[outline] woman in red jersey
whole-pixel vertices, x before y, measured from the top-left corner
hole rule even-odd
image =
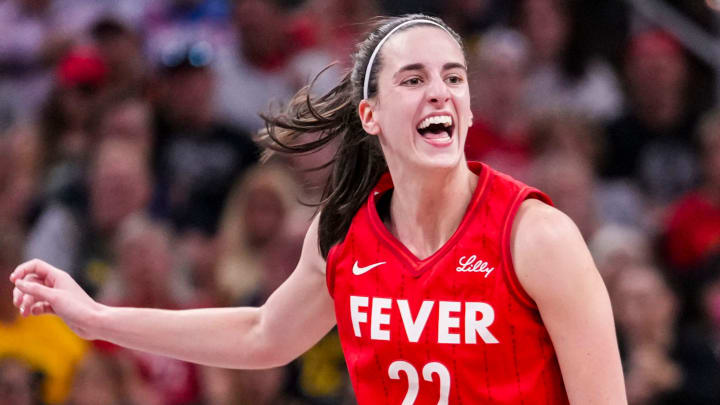
[[[623,378],[609,299],[582,238],[570,218],[553,208],[545,195],[487,167],[466,161],[463,151],[467,130],[472,121],[466,62],[460,38],[439,19],[417,14],[383,20],[357,48],[353,67],[338,86],[322,97],[311,98],[306,88],[295,97],[284,114],[266,118],[272,149],[295,154],[320,149],[335,138],[340,142],[319,214],[310,226],[296,270],[262,307],[171,311],[152,309],[108,307],[95,302],[64,272],[36,259],[19,266],[10,278],[15,284],[14,301],[23,314],[57,313],[81,336],[213,366],[251,369],[284,365],[308,349],[337,323],[358,404],[581,404],[626,404]],[[310,143],[297,143],[303,133],[320,134]]]

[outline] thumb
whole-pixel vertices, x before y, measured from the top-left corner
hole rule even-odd
[[[16,287],[22,292],[33,296],[39,301],[43,301],[52,302],[56,295],[56,292],[51,288],[45,286],[37,282],[31,282],[23,280],[18,280],[16,283]]]

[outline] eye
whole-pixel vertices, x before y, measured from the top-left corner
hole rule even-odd
[[[455,74],[448,76],[446,79],[447,82],[451,84],[461,84],[464,80],[464,78],[462,76]]]
[[[407,79],[401,82],[402,85],[409,86],[417,86],[421,84],[422,83],[422,79],[418,76],[414,76]]]

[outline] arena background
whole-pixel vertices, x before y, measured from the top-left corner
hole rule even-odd
[[[257,113],[276,109],[327,64],[337,63],[314,83],[316,94],[331,88],[350,63],[349,56],[372,16],[420,12],[440,16],[464,37],[470,69],[475,122],[468,136],[466,153],[545,191],[576,222],[588,242],[613,302],[630,404],[719,404],[720,398],[720,111],[717,107],[720,61],[720,2],[713,0],[444,0],[265,0],[0,0],[0,274],[0,404],[145,405],[354,404],[337,336],[333,332],[305,355],[286,367],[263,371],[235,371],[202,367],[115,347],[104,342],[81,342],[56,317],[20,318],[12,305],[9,272],[25,258],[40,257],[68,271],[97,299],[109,304],[169,308],[261,304],[294,268],[313,209],[298,203],[317,201],[327,170],[306,171],[332,157],[332,146],[316,154],[298,157],[275,156],[268,164],[258,165],[259,149],[250,138],[263,124]]]

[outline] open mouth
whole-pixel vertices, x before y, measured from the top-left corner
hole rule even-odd
[[[420,122],[416,128],[419,134],[426,139],[431,140],[451,140],[454,127],[452,117],[449,115],[442,115],[440,116],[435,116],[429,117]]]

